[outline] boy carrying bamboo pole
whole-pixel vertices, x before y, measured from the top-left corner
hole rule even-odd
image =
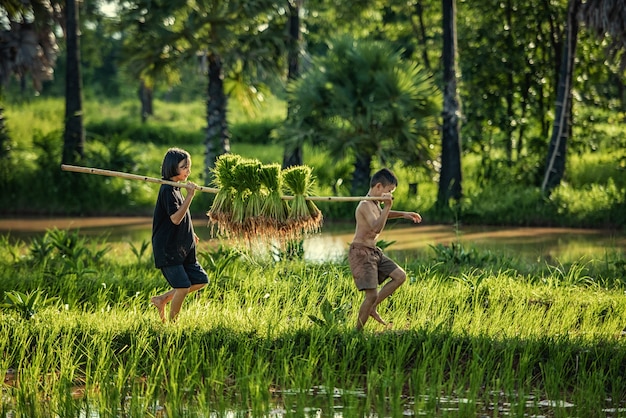
[[[361,330],[370,316],[383,325],[387,325],[377,311],[377,306],[406,281],[406,272],[392,260],[383,254],[382,250],[376,246],[377,239],[385,226],[387,219],[401,218],[408,219],[418,224],[423,220],[417,212],[392,211],[392,194],[398,185],[398,180],[391,170],[384,168],[372,175],[368,197],[380,197],[380,200],[364,200],[359,203],[355,211],[356,227],[354,238],[350,245],[348,257],[351,270],[357,289],[364,292],[364,298],[359,311],[356,329]],[[385,281],[390,278],[379,291],[377,287]]]

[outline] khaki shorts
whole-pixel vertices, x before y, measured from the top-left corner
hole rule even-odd
[[[356,286],[359,290],[374,289],[388,278],[393,271],[399,267],[394,261],[385,256],[380,248],[376,247],[372,248],[361,244],[356,244],[352,243],[349,248],[348,260]]]

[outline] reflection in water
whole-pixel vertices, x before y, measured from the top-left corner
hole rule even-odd
[[[460,242],[466,247],[533,261],[552,261],[569,262],[587,258],[601,259],[618,257],[623,258],[626,254],[626,232],[622,231],[557,228],[491,227],[465,226],[458,228],[448,225],[413,225],[403,221],[390,220],[379,239],[392,243],[386,251],[402,253],[406,257],[413,255],[433,255],[430,245],[442,244],[447,245],[453,242]],[[11,219],[0,219],[0,234],[10,233],[10,237],[27,241],[53,228],[79,230],[82,234],[107,238],[110,242],[151,241],[151,217],[108,217],[104,218]],[[303,244],[306,259],[310,261],[329,261],[339,259],[345,255],[355,227],[351,224],[326,224],[321,233],[307,236]],[[205,250],[220,244],[223,240],[214,236],[204,220],[195,220],[195,230],[202,240],[200,250]]]
[[[509,416],[518,414],[523,411],[523,416],[556,416],[564,414],[568,416],[577,416],[577,405],[568,401],[541,398],[532,394],[520,395],[516,393],[491,392],[490,402],[470,397],[441,395],[433,396],[422,394],[415,396],[401,395],[399,399],[393,399],[387,396],[377,399],[371,404],[365,389],[343,389],[334,387],[315,386],[307,390],[295,389],[271,389],[271,398],[268,402],[271,417],[280,418],[293,416],[314,417],[332,416],[338,418],[346,418],[364,416],[375,418],[390,416],[431,416],[435,413],[452,413],[459,416]],[[80,416],[99,418],[98,405],[84,396],[88,391],[86,386],[73,386],[71,390],[71,397],[81,411]],[[254,411],[243,408],[234,401],[232,405],[226,400],[220,409],[212,410],[211,417],[223,416],[228,417],[254,416]],[[158,401],[148,407],[154,417],[168,417],[166,403]],[[605,407],[600,411],[608,417],[625,412],[624,403],[619,401],[618,407]],[[19,416],[15,403],[7,403],[8,407],[5,411],[9,417]],[[9,370],[10,376],[4,383],[9,387],[17,387],[13,371]],[[184,409],[192,415],[202,415],[191,405]],[[121,409],[128,409],[133,397],[126,397]],[[613,399],[607,397],[605,405],[615,405]]]
[[[511,257],[534,261],[544,260],[566,262],[588,259],[623,258],[626,254],[626,234],[615,231],[560,228],[503,228],[468,226],[459,230],[447,225],[423,226],[410,226],[395,224],[385,230],[379,238],[387,242],[394,242],[387,248],[389,252],[401,253],[407,257],[414,255],[435,255],[430,246],[438,244],[449,245],[454,242],[460,242],[466,247]],[[341,257],[346,253],[348,244],[352,238],[352,232],[326,231],[309,238],[305,242],[305,252],[308,259],[315,260],[326,260]]]

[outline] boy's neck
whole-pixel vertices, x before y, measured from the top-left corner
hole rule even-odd
[[[366,195],[368,197],[376,197],[380,196],[380,194],[376,194],[374,189],[370,188],[370,189]]]

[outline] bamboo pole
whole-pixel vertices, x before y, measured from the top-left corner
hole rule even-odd
[[[183,187],[189,189],[194,188],[189,185],[182,183],[156,178],[145,176],[109,170],[94,168],[76,166],[64,164],[60,166],[62,170],[67,171],[99,175],[113,177],[117,177],[126,179],[137,180],[160,184],[165,184],[177,187]],[[217,193],[219,189],[200,186],[196,186],[195,189],[204,192],[213,193]]]
[[[159,184],[165,184],[177,187],[192,189],[192,187],[186,184],[157,178],[110,170],[62,164],[61,169],[65,171],[99,175],[103,176],[116,177],[133,180],[137,180]],[[362,196],[305,196],[305,200],[318,201],[347,202],[351,202],[367,200],[380,200],[380,197]],[[216,194],[220,189],[196,185],[194,189],[203,192]],[[295,196],[280,196],[284,200],[293,200]]]

